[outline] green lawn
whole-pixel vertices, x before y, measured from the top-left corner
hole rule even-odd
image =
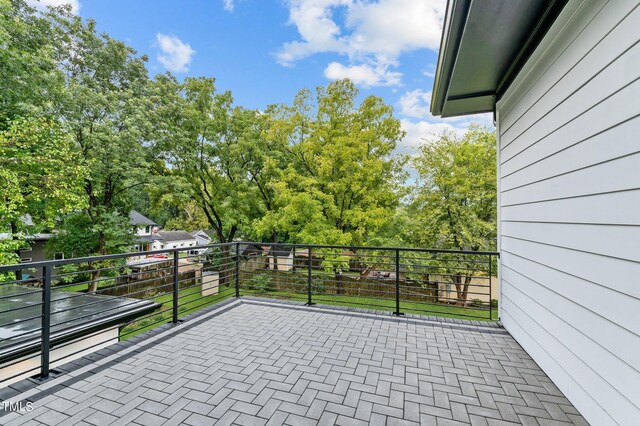
[[[87,292],[88,288],[87,282],[82,284],[69,285],[67,284],[60,284],[53,287],[53,289],[68,292]],[[103,288],[115,285],[115,279],[110,279],[108,280],[103,280],[98,283],[98,288]]]
[[[172,321],[173,294],[165,294],[160,296],[154,297],[149,299],[161,305],[154,313],[146,315],[140,319],[128,325],[122,329],[120,334],[121,340],[125,340],[143,332],[158,326]],[[235,289],[232,287],[219,286],[219,294],[202,297],[200,287],[196,287],[185,289],[179,291],[179,308],[178,306],[179,317],[194,312],[212,305],[235,295]]]
[[[445,317],[489,321],[489,310],[483,309],[464,308],[432,303],[405,301],[401,301],[400,310],[403,313],[407,313]],[[312,302],[320,304],[355,307],[368,309],[388,311],[395,311],[395,299],[383,298],[348,296],[344,295],[312,295]],[[282,291],[269,291],[263,292],[246,289],[241,289],[241,295],[251,295],[260,297],[275,298],[280,298],[299,301],[307,301],[307,294]],[[492,310],[492,321],[498,320],[498,316],[497,307]]]
[[[444,305],[415,302],[401,301],[401,312],[406,313],[465,319],[489,320],[489,311],[470,308],[461,308]],[[121,332],[121,339],[124,340],[172,320],[172,294],[166,294],[150,299],[162,305],[156,312],[126,326]],[[202,297],[199,286],[179,291],[179,312],[180,316],[205,308],[235,295],[235,291],[233,287],[220,286],[220,291],[218,295]],[[387,311],[395,311],[395,300],[391,299],[337,295],[313,295],[313,302],[320,304],[355,307]],[[263,292],[241,288],[241,295],[293,300],[307,302],[307,294],[282,291],[269,291]],[[497,309],[493,308],[493,321],[497,320]]]
[[[464,308],[435,303],[426,303],[411,301],[401,301],[400,312],[454,318],[497,321],[497,308],[492,309],[492,319],[489,318],[489,311],[484,309]],[[172,321],[172,314],[173,298],[172,294],[162,294],[148,299],[161,305],[153,313],[145,315],[122,329],[120,335],[122,341],[160,325]],[[361,308],[395,312],[395,299],[391,298],[350,296],[344,295],[322,294],[314,294],[311,299],[315,303],[320,304]],[[212,305],[235,295],[234,287],[219,286],[219,294],[202,297],[200,286],[179,290],[179,316],[183,316]],[[240,295],[292,300],[306,302],[308,294],[288,291],[276,290],[261,291],[248,289],[243,286]],[[84,292],[88,289],[86,284],[79,284],[59,289],[68,292]],[[106,280],[99,283],[99,288],[109,287],[114,284],[114,280]]]

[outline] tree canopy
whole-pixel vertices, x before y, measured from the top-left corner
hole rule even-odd
[[[301,89],[291,103],[270,105],[258,110],[236,105],[231,92],[218,92],[213,76],[178,78],[169,73],[149,77],[146,58],[124,43],[96,30],[96,22],[73,15],[67,6],[37,12],[22,0],[0,0],[0,137],[0,228],[13,237],[0,241],[1,263],[16,262],[18,249],[28,243],[29,235],[46,228],[54,232],[50,249],[80,256],[130,251],[136,242],[127,216],[133,207],[167,228],[211,229],[220,243],[244,239],[289,243],[361,245],[399,245],[479,250],[495,248],[495,138],[489,131],[474,126],[463,138],[447,132],[432,142],[424,142],[412,158],[397,154],[397,145],[406,136],[391,106],[375,95],[363,96],[350,80],[338,80],[316,89]],[[417,181],[409,179],[407,164],[417,171]],[[36,225],[27,230],[28,215]]]
[[[392,108],[374,96],[369,96],[356,106],[357,90],[350,80],[342,80],[317,89],[314,98],[307,89],[299,92],[292,106],[274,107],[272,125],[268,135],[285,151],[290,160],[285,168],[280,170],[270,186],[275,195],[273,201],[274,207],[257,222],[257,233],[264,237],[282,238],[300,243],[363,244],[393,212],[399,202],[398,185],[404,180],[403,157],[394,155],[394,149],[404,135],[399,121],[392,116]]]
[[[494,250],[496,242],[496,226],[497,182],[495,162],[496,156],[496,142],[494,133],[473,125],[462,138],[450,133],[444,133],[434,142],[422,145],[412,163],[418,172],[413,209],[419,222],[425,224],[415,231],[415,243],[422,246],[447,249],[468,250]]]

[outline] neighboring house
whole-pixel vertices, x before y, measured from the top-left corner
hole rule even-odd
[[[134,229],[135,234],[138,240],[138,244],[136,246],[135,251],[149,251],[153,249],[153,235],[154,231],[157,231],[157,224],[153,221],[133,209],[129,214],[130,222]]]
[[[27,241],[28,246],[20,250],[20,262],[23,263],[43,261],[52,256],[46,256],[46,245],[53,235],[48,233],[40,233],[29,237]],[[42,278],[42,268],[35,269],[26,269],[22,271],[23,279],[31,278],[38,279]],[[55,253],[53,257],[55,259],[64,259],[64,253]]]
[[[202,245],[202,246],[211,244],[212,238],[206,230],[197,230],[190,233],[192,237],[196,239],[197,245]]]
[[[46,246],[48,242],[52,237],[51,233],[42,232],[26,236],[24,248],[20,249],[19,254],[21,263],[35,262],[53,259],[64,259],[64,253],[55,253],[52,255],[47,255],[46,250]],[[31,278],[38,279],[42,278],[42,268],[36,269],[26,269],[21,271],[23,279],[27,279]],[[26,227],[35,227],[31,216],[27,214],[21,220]],[[11,239],[13,235],[9,232],[5,233],[0,233],[0,239]]]
[[[309,256],[309,249],[305,248],[296,247],[294,251],[294,268],[308,268]],[[312,269],[318,269],[322,267],[323,259],[317,252],[312,251],[312,255],[311,264]]]
[[[498,245],[501,253],[499,263],[499,317],[503,325],[592,425],[639,424],[640,414],[640,209],[640,8],[637,0],[503,1],[449,1],[430,107],[433,114],[444,117],[483,112],[494,113],[498,143]]]
[[[209,230],[197,230],[190,233],[192,237],[196,240],[196,246],[200,247],[209,245],[213,244],[215,236],[214,237],[213,231]],[[194,250],[195,254],[202,254],[208,250],[205,248],[199,248]]]
[[[136,211],[132,210],[129,215],[130,223],[134,226],[134,230],[137,236],[151,236],[154,231],[157,231],[157,226],[158,226],[155,222]]]
[[[265,247],[266,251],[267,263],[267,269],[282,271],[287,272],[293,270],[294,264],[293,248],[289,246],[274,246],[272,247]]]
[[[153,241],[152,246],[152,250],[158,250],[178,248],[188,248],[197,246],[197,241],[188,231],[160,231],[152,235]]]
[[[261,269],[268,269],[268,261],[266,255],[266,250],[262,247],[255,244],[239,243],[239,250],[241,258],[241,269],[244,271],[253,271]]]

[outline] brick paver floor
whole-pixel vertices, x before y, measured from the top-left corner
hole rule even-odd
[[[0,418],[0,423],[8,425],[45,424],[66,425],[94,424],[188,425],[343,424],[507,425],[512,424],[543,425],[587,424],[577,411],[520,346],[502,329],[432,323],[409,319],[396,320],[309,308],[297,309],[276,304],[254,302],[229,304],[225,312],[185,323],[136,344],[104,359],[45,383],[24,396],[36,395],[33,412],[12,413]]]

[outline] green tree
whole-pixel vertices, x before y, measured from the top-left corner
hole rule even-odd
[[[415,218],[422,226],[413,233],[414,243],[419,246],[445,249],[478,251],[487,250],[495,250],[496,244],[497,199],[496,168],[496,141],[494,133],[477,126],[472,126],[462,138],[452,133],[443,133],[437,140],[422,145],[412,163],[418,173],[414,202],[412,207]],[[449,271],[449,275],[457,290],[457,299],[459,304],[466,304],[468,288],[474,273],[474,262],[463,265],[467,272]]]
[[[0,129],[9,128],[11,120],[22,117],[37,116],[50,111],[52,102],[62,88],[62,76],[58,68],[56,40],[58,36],[57,30],[46,17],[39,15],[22,0],[0,0],[0,61]]]
[[[160,156],[167,162],[172,174],[186,182],[189,189],[186,193],[196,201],[199,208],[204,214],[219,243],[230,243],[239,235],[250,235],[253,222],[268,208],[272,196],[262,173],[266,168],[262,162],[264,155],[269,152],[261,138],[262,129],[268,119],[258,112],[233,106],[233,100],[229,92],[217,93],[213,78],[187,78],[180,84],[171,74],[156,76],[153,99],[154,109],[155,147]],[[223,259],[229,256],[229,247],[225,245],[221,250]],[[220,275],[223,283],[228,281],[225,273]]]
[[[133,231],[126,217],[131,205],[129,193],[132,189],[149,183],[155,164],[144,144],[150,131],[148,93],[150,81],[147,74],[146,56],[140,56],[129,46],[104,34],[97,33],[95,22],[71,14],[68,8],[53,8],[45,14],[57,31],[56,47],[58,67],[63,77],[64,91],[54,102],[53,110],[71,138],[74,151],[80,159],[80,163],[87,171],[82,182],[82,189],[85,208],[62,220],[60,235],[51,242],[51,250],[66,251],[78,255],[99,255],[126,251],[131,248]],[[90,263],[87,267],[92,270],[89,290],[94,292],[101,270]],[[89,242],[76,245],[72,236],[84,231]]]
[[[14,263],[19,260],[17,251],[26,246],[30,235],[52,227],[59,216],[84,206],[84,201],[81,195],[81,183],[86,171],[80,163],[78,155],[73,149],[71,138],[63,133],[56,123],[44,118],[25,118],[12,120],[8,129],[0,132],[0,192],[4,201],[0,204],[0,225],[2,229],[10,231],[12,238],[0,240],[0,263]],[[30,216],[33,226],[27,226],[26,216]]]
[[[179,211],[179,215],[168,220],[163,227],[167,229],[193,231],[203,229],[208,229],[209,225],[208,219],[196,201],[192,199],[190,200],[183,200],[180,204]]]
[[[274,196],[272,209],[256,222],[256,232],[262,236],[277,235],[282,240],[305,243],[355,245],[364,243],[391,217],[400,199],[402,183],[406,177],[403,168],[405,159],[394,154],[395,147],[404,135],[399,121],[392,116],[392,108],[375,96],[366,97],[359,106],[355,104],[359,92],[349,80],[342,80],[317,89],[315,99],[308,90],[299,91],[292,106],[283,106],[275,109],[269,137],[279,142],[288,152],[292,161],[270,183]]]
[[[88,170],[83,186],[87,207],[82,214],[87,216],[89,226],[86,230],[95,234],[97,239],[94,254],[106,254],[110,252],[124,250],[130,247],[130,237],[117,241],[108,241],[109,236],[114,238],[122,234],[112,227],[121,227],[123,218],[129,210],[128,190],[148,183],[154,164],[150,159],[144,144],[150,129],[147,96],[150,83],[145,64],[147,58],[136,54],[135,50],[105,34],[98,34],[93,20],[84,21],[64,10],[51,10],[48,14],[62,35],[59,40],[59,50],[66,56],[60,58],[60,68],[63,72],[65,88],[63,95],[55,105],[56,111],[73,141],[75,151],[82,157],[82,163]],[[131,234],[131,227],[126,225],[126,230]]]
[[[0,240],[0,263],[13,263],[17,261],[19,249],[28,245],[29,236],[52,226],[57,217],[71,210],[82,207],[82,201],[78,196],[78,184],[84,175],[84,169],[73,151],[71,142],[52,113],[52,105],[62,92],[62,74],[57,66],[57,40],[59,32],[47,17],[38,14],[22,0],[0,0],[0,98],[0,192],[2,199],[0,206],[0,232],[9,232],[12,238]]]
[[[269,136],[283,147],[292,161],[271,180],[270,187],[274,195],[271,208],[255,222],[256,234],[263,237],[273,236],[274,240],[316,244],[355,245],[364,244],[392,217],[400,199],[402,185],[405,175],[403,170],[404,158],[394,154],[395,147],[404,135],[399,121],[393,117],[392,108],[384,103],[379,97],[369,96],[356,106],[358,91],[350,80],[340,80],[318,89],[314,98],[308,90],[300,91],[291,106],[273,108]],[[349,258],[339,250],[324,249],[322,253],[324,269],[334,272],[338,294],[342,293],[342,271],[348,269]]]
[[[219,243],[231,242],[239,234],[250,235],[253,221],[271,206],[272,195],[265,175],[269,161],[265,156],[274,150],[267,146],[261,135],[268,118],[256,111],[233,107],[233,100],[229,92],[217,93],[213,78],[187,78],[180,84],[171,74],[156,77],[154,93],[156,141],[156,149],[167,162],[173,174],[186,182],[189,189],[186,195],[193,197],[216,235]]]

